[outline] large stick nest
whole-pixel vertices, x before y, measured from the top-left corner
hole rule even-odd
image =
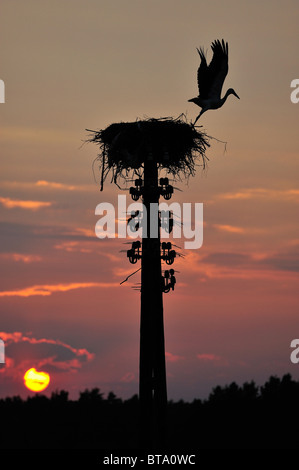
[[[181,117],[175,119],[170,118],[139,120],[132,122],[113,123],[103,130],[97,131],[87,130],[92,134],[88,141],[98,144],[100,148],[100,153],[96,160],[99,164],[101,179],[101,191],[107,175],[111,172],[112,180],[117,184],[120,178],[127,178],[132,171],[139,175],[142,170],[144,161],[149,157],[154,159],[160,168],[164,168],[175,177],[181,178],[182,174],[185,178],[195,174],[195,167],[200,160],[202,166],[205,167],[207,158],[205,154],[206,150],[209,145],[209,137],[204,133]]]

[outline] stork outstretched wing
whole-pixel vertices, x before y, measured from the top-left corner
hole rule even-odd
[[[197,79],[200,99],[220,98],[222,87],[228,71],[228,44],[223,41],[215,40],[211,46],[213,53],[213,57],[208,67],[203,48],[197,49],[201,59],[201,62],[197,72]]]

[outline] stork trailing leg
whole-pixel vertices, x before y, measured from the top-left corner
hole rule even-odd
[[[199,114],[196,118],[193,124],[194,127],[199,118],[201,114]]]
[[[205,111],[206,110],[202,109],[198,116],[196,118],[193,124],[194,127],[196,123],[200,117]]]

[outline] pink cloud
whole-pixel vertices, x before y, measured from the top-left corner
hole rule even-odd
[[[171,353],[167,352],[165,352],[165,356],[167,361],[172,362],[176,362],[181,361],[179,360],[183,359],[183,357],[178,355],[175,355]]]
[[[72,191],[76,189],[77,189],[77,187],[73,185],[68,185],[60,183],[45,181],[47,180],[40,180],[36,182],[35,185],[39,187],[44,187],[52,189],[60,189]]]
[[[86,248],[82,248],[82,243],[80,243],[76,241],[70,241],[66,242],[63,242],[54,246],[55,249],[62,250],[69,252],[75,252],[88,253],[92,253],[93,251],[92,249]]]
[[[219,230],[231,233],[236,233],[241,234],[245,233],[245,229],[241,227],[239,227],[228,225],[224,225],[216,224],[213,226]]]
[[[135,381],[135,377],[134,373],[130,372],[126,373],[120,380],[122,382],[128,383],[133,382]]]
[[[97,287],[101,287],[105,288],[119,286],[115,283],[69,283],[67,284],[45,285],[37,285],[31,286],[21,289],[9,291],[4,291],[0,292],[0,297],[15,296],[21,297],[40,296],[49,296],[56,292],[66,292],[70,290],[84,288]]]
[[[12,333],[0,332],[0,338],[5,342],[6,346],[12,343],[27,342],[31,344],[39,344],[44,343],[58,345],[68,349],[73,352],[77,356],[86,356],[88,360],[93,359],[93,354],[88,353],[87,349],[78,349],[74,348],[67,344],[59,340],[47,339],[46,338],[36,339],[36,338],[24,335],[22,332],[14,332]]]
[[[219,195],[219,198],[224,199],[233,200],[237,200],[259,198],[292,200],[299,201],[299,189],[287,189],[283,190],[279,189],[259,188],[246,188],[235,192],[230,193],[226,193]]]
[[[48,207],[52,205],[52,202],[37,201],[27,200],[17,200],[9,198],[0,197],[0,202],[4,207],[9,209],[18,208],[35,211],[42,208]]]
[[[203,353],[201,354],[197,354],[197,359],[199,359],[201,361],[208,362],[216,364],[223,366],[227,366],[228,365],[228,361],[224,358],[215,354],[211,353]]]
[[[10,352],[8,347],[12,344],[22,344],[26,343],[32,345],[37,348],[37,356],[38,354],[38,347],[43,344],[46,344],[50,346],[50,354],[44,357],[39,357],[35,361],[35,367],[40,368],[46,366],[52,366],[61,371],[74,372],[81,368],[83,363],[92,361],[95,355],[84,348],[75,348],[68,344],[59,340],[57,340],[46,338],[39,338],[39,339],[32,337],[30,333],[24,334],[21,332],[14,332],[10,333],[4,332],[0,332],[0,337],[4,342],[6,351]],[[0,372],[12,377],[18,378],[23,374],[26,369],[32,367],[32,357],[30,360],[25,357],[17,364],[15,357],[9,357],[6,353],[5,367],[0,370]],[[67,350],[74,354],[72,358],[64,360],[62,359],[58,359],[59,354],[61,354],[61,350]],[[57,347],[61,348],[58,353]]]
[[[29,263],[38,262],[42,260],[42,257],[35,255],[26,254],[16,253],[2,253],[0,256],[3,259],[7,259],[12,260],[18,262]]]

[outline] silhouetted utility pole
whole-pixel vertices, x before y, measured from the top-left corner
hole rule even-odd
[[[140,337],[139,389],[140,411],[140,447],[145,448],[163,447],[166,431],[167,394],[163,312],[163,292],[169,292],[170,288],[174,288],[175,279],[173,270],[167,271],[162,276],[161,257],[165,260],[167,264],[172,264],[175,257],[175,250],[170,250],[171,243],[163,244],[164,248],[161,252],[160,229],[162,223],[169,234],[172,229],[172,220],[170,211],[166,211],[166,215],[162,216],[159,210],[159,199],[161,194],[166,199],[170,199],[174,188],[168,183],[168,178],[161,178],[159,186],[158,173],[158,166],[159,156],[151,152],[146,153],[143,164],[143,180],[140,178],[135,181],[135,187],[130,187],[130,194],[135,201],[142,197],[144,212],[143,217],[147,219],[143,222],[142,241],[142,255],[139,251],[140,247],[138,242],[133,242],[128,254],[130,261],[134,263],[141,257],[141,304]]]
[[[175,253],[169,242],[161,253],[160,229],[162,222],[171,232],[171,215],[169,210],[164,218],[159,210],[159,199],[161,195],[170,200],[173,189],[168,183],[168,178],[161,178],[159,186],[157,157],[149,151],[144,159],[143,170],[143,180],[140,178],[135,181],[135,187],[130,188],[131,197],[136,201],[142,196],[144,214],[141,216],[146,219],[142,224],[142,254],[140,255],[140,242],[132,242],[132,248],[127,252],[130,262],[135,263],[141,256],[141,304],[140,337],[139,391],[140,409],[140,446],[143,448],[163,446],[165,437],[166,425],[167,394],[165,356],[163,309],[163,292],[167,292],[174,287],[175,278],[172,272],[169,280],[169,273],[167,280],[162,276],[161,257],[169,264],[173,264]]]
[[[160,193],[158,183],[158,171],[156,161],[150,153],[144,163],[144,177],[142,190],[143,194],[143,202],[147,216],[147,233],[143,234],[142,242],[141,277],[141,308],[140,331],[140,357],[139,388],[140,410],[140,438],[142,447],[163,445],[165,426],[167,399],[165,356],[163,312],[163,300],[160,237],[159,211],[152,209],[158,206]]]
[[[198,154],[205,163],[205,150],[208,145],[207,136],[188,123],[178,119],[165,119],[159,120],[153,119],[128,123],[118,123],[112,124],[102,131],[91,131],[94,135],[90,141],[98,143],[101,147],[101,154],[99,158],[101,169],[101,191],[107,174],[112,171],[112,181],[117,182],[124,178],[127,182],[129,170],[139,176],[135,181],[135,186],[130,188],[130,194],[134,202],[141,198],[143,203],[143,215],[138,211],[132,213],[128,223],[135,219],[137,228],[140,215],[144,218],[142,222],[142,242],[133,240],[131,248],[126,253],[132,265],[141,259],[141,304],[140,337],[139,388],[140,416],[140,445],[141,449],[162,448],[166,437],[167,394],[163,312],[163,294],[173,290],[176,282],[173,269],[162,271],[161,260],[170,266],[177,255],[170,242],[160,242],[161,226],[170,234],[174,224],[171,211],[160,211],[158,207],[160,196],[169,201],[174,191],[167,178],[158,178],[158,170],[164,168],[175,176],[181,173],[186,177],[195,173],[195,159]]]

